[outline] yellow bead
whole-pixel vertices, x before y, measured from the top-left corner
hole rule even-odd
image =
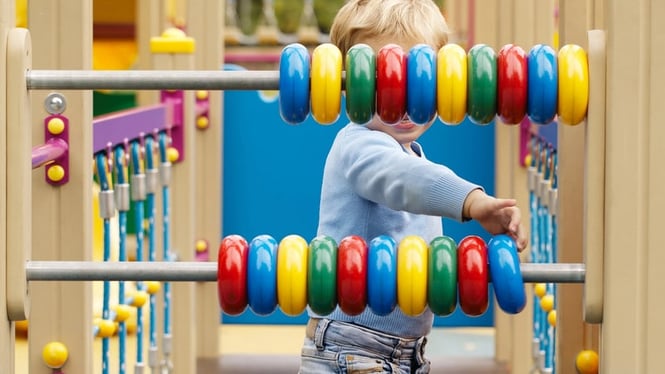
[[[401,240],[398,247],[397,268],[397,299],[399,307],[406,315],[413,316],[418,316],[424,311],[427,304],[427,283],[428,257],[428,245],[420,236],[410,235]]]
[[[130,317],[131,313],[131,307],[128,305],[120,304],[122,305],[117,305],[113,308],[116,314],[115,319],[116,322],[121,322],[125,321]]]
[[[63,367],[66,362],[68,357],[68,351],[65,345],[60,342],[55,341],[46,344],[43,349],[42,353],[42,357],[46,366],[52,369],[59,369]]]
[[[94,325],[98,328],[96,336],[98,337],[105,338],[112,337],[115,332],[116,325],[115,325],[114,321],[98,318],[94,320]]]
[[[147,293],[151,295],[155,294],[159,292],[161,288],[161,283],[156,281],[147,281],[146,283],[145,281],[146,289]]]
[[[541,298],[546,294],[547,290],[547,285],[544,283],[536,283],[534,286],[534,293],[535,293],[537,297]]]
[[[554,303],[554,297],[552,294],[548,294],[546,295],[545,295],[541,298],[540,305],[543,310],[549,313],[552,309],[553,311]]]
[[[63,167],[60,165],[53,165],[48,167],[47,172],[47,176],[50,181],[55,182],[59,182],[64,179],[65,175],[65,171]]]
[[[196,123],[197,128],[201,129],[205,129],[208,128],[209,124],[209,118],[206,116],[201,116],[197,118]]]
[[[176,148],[172,147],[169,147],[167,150],[167,158],[169,162],[174,163],[178,161],[180,156],[179,157],[179,152]]]
[[[54,135],[58,135],[62,133],[63,132],[65,128],[65,124],[63,120],[62,119],[57,117],[53,117],[48,121],[47,128],[50,134]]]
[[[468,74],[467,61],[467,54],[461,46],[452,43],[446,45],[439,50],[437,56],[437,110],[439,117],[443,123],[450,125],[455,125],[461,123],[464,119],[466,115],[467,97],[467,78]]]
[[[199,239],[201,240],[197,240],[195,244],[196,252],[201,253],[199,252],[204,252],[208,250],[208,244],[206,240]]]
[[[599,367],[599,359],[598,355],[595,351],[591,350],[583,350],[577,355],[576,360],[576,367],[580,374],[597,374]]]
[[[555,309],[549,312],[547,316],[548,323],[553,327],[556,327],[557,319],[557,313]]]
[[[196,92],[196,99],[199,100],[205,100],[208,98],[209,94],[209,92],[204,90],[199,90],[197,91]]]
[[[524,165],[529,166],[531,166],[532,161],[532,157],[531,154],[527,154],[524,159]]]
[[[127,299],[130,300],[130,305],[139,308],[137,307],[142,307],[146,302],[148,297],[148,293],[141,291],[137,291],[130,295],[131,296]]]
[[[277,294],[279,306],[284,313],[290,316],[296,316],[302,313],[305,309],[307,305],[307,282],[308,244],[305,239],[297,235],[288,235],[282,239],[278,247],[277,272]]]

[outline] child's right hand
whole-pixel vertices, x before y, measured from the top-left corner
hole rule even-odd
[[[493,235],[502,234],[507,234],[515,240],[518,250],[521,251],[526,248],[527,242],[527,235],[521,223],[521,214],[520,210],[516,205],[517,203],[515,199],[504,199],[496,198],[488,195],[483,191],[478,189],[470,192],[464,203],[463,210],[463,216],[478,221],[483,228]]]

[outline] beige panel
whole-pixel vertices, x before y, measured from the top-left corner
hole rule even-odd
[[[46,184],[42,173],[33,173],[33,227],[38,228],[33,231],[33,260],[90,260],[92,251],[92,134],[91,129],[92,113],[91,92],[64,92],[68,105],[64,114],[70,119],[70,178],[68,184],[55,188]],[[30,285],[32,304],[30,326],[29,364],[31,373],[51,373],[42,362],[41,352],[44,345],[53,340],[60,340],[68,347],[70,354],[64,370],[74,373],[88,373],[92,371],[92,295],[90,282],[57,283],[53,282],[39,282]],[[33,68],[38,69],[90,69],[92,64],[92,11],[90,1],[86,0],[36,1],[29,1],[29,19],[33,42]],[[33,144],[44,143],[43,132],[38,130],[44,117],[43,101],[48,91],[32,92],[33,108]]]
[[[208,243],[208,251],[211,261],[216,261],[218,244],[221,236],[222,214],[222,136],[223,132],[222,115],[222,91],[211,91],[208,98],[210,107],[208,115],[211,124],[206,130],[196,130],[196,196],[205,197],[196,199],[196,239],[205,239]],[[189,2],[187,11],[189,35],[196,40],[195,67],[199,70],[220,70],[223,59],[223,42],[222,38],[224,27],[223,2],[215,0],[207,0],[202,3]],[[197,357],[217,357],[219,353],[219,338],[217,330],[211,327],[220,324],[220,310],[217,299],[217,288],[215,283],[200,283],[196,285],[197,325]]]
[[[14,1],[10,0],[0,1],[0,191],[4,191],[0,195],[0,217],[4,217],[0,222],[0,362],[6,363],[0,366],[0,374],[7,374],[14,373],[15,364],[14,359],[14,324],[9,322],[7,313],[6,292],[6,278],[7,268],[5,259],[7,254],[6,239],[7,230],[6,221],[7,215],[6,202],[7,181],[6,174],[7,160],[5,151],[7,146],[6,129],[6,119],[5,115],[7,106],[6,81],[6,59],[7,37],[8,30],[14,27],[15,19]]]
[[[164,7],[164,0],[140,0],[136,2],[136,25],[135,25],[138,56],[137,63],[137,68],[143,70],[149,70],[153,68],[152,53],[150,47],[150,39],[161,34],[165,27],[166,23],[166,19]],[[153,104],[158,101],[158,93],[155,91],[137,91],[137,104],[140,106]]]
[[[665,130],[661,124],[665,114],[663,103],[665,96],[665,54],[662,49],[665,38],[665,28],[662,21],[665,16],[665,2],[656,0],[651,0],[648,15],[645,21],[649,28],[650,39],[647,46],[649,57],[643,72],[645,86],[644,104],[645,112],[644,116],[647,123],[648,138],[643,143],[648,149],[648,158],[645,165],[648,191],[646,206],[646,214],[648,238],[646,263],[642,272],[646,274],[647,295],[644,307],[645,311],[644,320],[647,335],[644,343],[646,359],[644,367],[645,372],[657,372],[662,369],[662,340],[665,335],[665,329],[660,312],[665,309],[665,301],[659,295],[665,287],[662,266],[665,262],[665,253],[662,248],[662,236],[663,218],[662,213],[665,209],[665,196],[663,192],[663,183],[665,183],[665,168],[663,168],[663,157],[662,148],[665,141]]]
[[[663,304],[656,295],[665,285],[662,270],[663,259],[661,246],[662,216],[658,211],[664,208],[662,193],[663,171],[658,169],[662,163],[661,144],[665,139],[660,123],[665,110],[662,104],[664,77],[662,69],[663,58],[662,47],[665,30],[662,20],[665,12],[662,1],[606,1],[604,21],[608,29],[607,127],[606,192],[605,308],[602,332],[601,368],[604,373],[657,372],[662,369],[662,345],[659,341],[664,333],[657,314]]]

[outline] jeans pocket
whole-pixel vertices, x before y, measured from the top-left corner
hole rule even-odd
[[[337,352],[326,347],[322,350],[317,349],[315,344],[310,338],[305,338],[303,346],[301,350],[301,360],[299,372],[301,374],[338,373],[340,370],[338,363],[338,358],[339,356]]]
[[[374,357],[369,357],[348,353],[343,355],[345,356],[343,360],[346,367],[346,372],[349,374],[380,373],[391,373],[390,366],[386,364],[384,360]]]

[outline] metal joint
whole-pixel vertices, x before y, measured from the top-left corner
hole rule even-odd
[[[108,219],[112,218],[115,214],[116,208],[114,198],[114,190],[104,190],[99,192],[99,214],[102,219]]]
[[[131,201],[141,201],[145,200],[146,196],[146,178],[145,174],[131,174]]]

